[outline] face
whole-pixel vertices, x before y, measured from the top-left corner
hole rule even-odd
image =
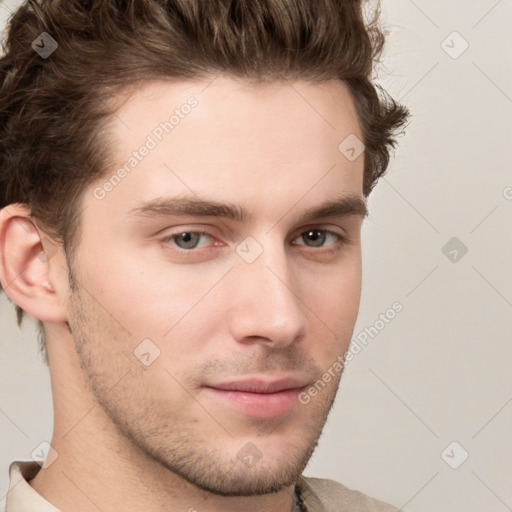
[[[351,133],[362,139],[350,95],[343,84],[279,83],[253,86],[220,76],[212,82],[149,83],[123,102],[110,126],[110,141],[116,165],[85,191],[82,208],[82,232],[72,265],[73,285],[69,299],[69,323],[83,374],[89,389],[110,420],[143,454],[200,488],[222,495],[265,494],[293,484],[305,467],[315,447],[336,394],[341,373],[335,364],[348,348],[358,310],[361,281],[360,231],[365,208],[362,193],[363,158],[348,160],[337,147]]]

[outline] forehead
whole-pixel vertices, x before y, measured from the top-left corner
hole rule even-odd
[[[346,84],[338,80],[334,80],[317,83],[306,81],[292,81],[256,82],[220,74],[206,79],[186,80],[154,80],[132,86],[110,99],[111,110],[116,114],[111,120],[120,122],[126,128],[133,130],[132,122],[137,120],[137,126],[147,131],[150,125],[169,117],[175,109],[178,110],[191,97],[196,98],[201,108],[194,110],[194,118],[215,123],[236,122],[237,133],[241,128],[245,132],[258,127],[260,123],[267,124],[266,129],[285,127],[286,121],[307,120],[311,123],[311,129],[318,128],[317,123],[323,123],[324,130],[336,131],[351,127],[351,133],[361,135],[352,97]]]
[[[277,202],[296,202],[304,195],[324,201],[327,191],[335,195],[360,195],[362,188],[363,156],[351,162],[339,149],[340,143],[350,136],[362,137],[353,102],[347,87],[339,81],[317,84],[301,81],[290,82],[250,83],[220,75],[209,80],[148,82],[114,98],[115,113],[109,125],[110,147],[114,164],[95,186],[107,183],[108,192],[103,203],[127,212],[139,203],[163,195],[185,194],[206,197],[218,196],[233,203],[242,203],[251,197],[256,208],[260,199],[268,199],[267,207],[276,211]]]

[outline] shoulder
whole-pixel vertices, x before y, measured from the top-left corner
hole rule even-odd
[[[340,483],[330,479],[325,479],[301,476],[297,482],[297,486],[306,512],[395,512],[399,512],[399,509],[382,501],[372,498],[358,491],[350,489]]]

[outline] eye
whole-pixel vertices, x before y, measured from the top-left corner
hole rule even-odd
[[[211,239],[211,235],[206,232],[202,231],[183,231],[181,232],[172,234],[161,240],[164,242],[172,242],[176,241],[176,244],[179,249],[186,250],[184,251],[198,248],[198,243],[202,235]]]
[[[162,239],[161,242],[173,245],[178,252],[194,252],[195,249],[205,248],[209,247],[207,242],[214,237],[206,231],[189,231],[183,230],[183,231],[172,233]],[[304,245],[311,248],[333,247],[348,242],[347,236],[329,230],[321,229],[308,229],[300,234],[292,243],[292,245]],[[205,238],[208,240],[200,246],[200,241]],[[306,243],[300,243],[295,240],[302,240]],[[330,239],[332,243],[325,245]]]
[[[320,247],[324,246],[325,241],[329,239],[329,238],[334,239],[334,243],[338,242],[342,243],[347,241],[345,236],[342,235],[329,230],[315,229],[309,229],[303,232],[297,239],[301,239],[312,243],[309,246],[308,243],[302,244],[298,244],[293,241],[294,245],[306,245],[309,247]]]

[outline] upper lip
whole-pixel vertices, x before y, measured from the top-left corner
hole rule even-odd
[[[256,378],[250,378],[242,380],[237,380],[226,382],[222,382],[217,384],[207,385],[206,387],[229,391],[238,391],[258,393],[274,393],[285,390],[301,388],[305,386],[307,382],[291,377],[285,377],[280,379],[270,380],[264,380]]]

